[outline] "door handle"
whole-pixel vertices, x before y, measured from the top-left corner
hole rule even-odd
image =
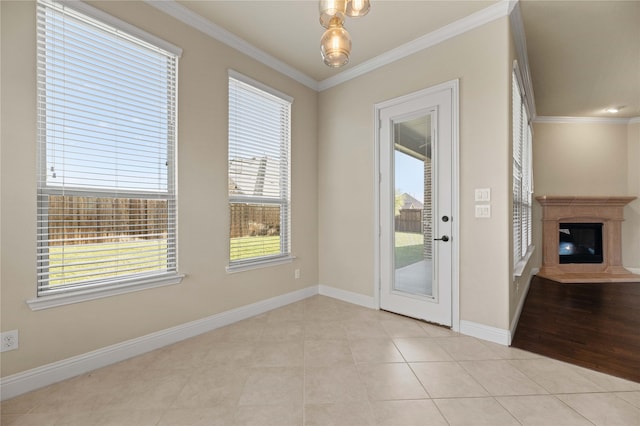
[[[445,242],[449,241],[449,237],[446,235],[444,235],[440,238],[435,238],[434,241],[441,241]]]

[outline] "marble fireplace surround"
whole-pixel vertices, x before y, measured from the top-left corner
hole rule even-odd
[[[540,203],[543,209],[543,258],[539,276],[563,283],[639,282],[640,275],[633,274],[622,266],[622,239],[621,226],[624,219],[623,208],[637,197],[619,196],[604,197],[594,196],[540,196],[535,199]],[[559,264],[559,223],[602,223],[603,262],[596,264],[579,263],[565,264]]]

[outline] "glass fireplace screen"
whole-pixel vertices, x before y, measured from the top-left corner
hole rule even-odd
[[[603,223],[560,223],[559,230],[559,264],[580,263],[603,263],[603,258],[602,235]]]

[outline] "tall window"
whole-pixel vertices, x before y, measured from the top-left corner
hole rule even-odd
[[[230,268],[285,258],[290,255],[290,130],[291,98],[237,73],[230,71],[229,82],[229,172],[228,178],[230,217]]]
[[[176,198],[175,177],[177,48],[171,52],[127,33],[112,24],[128,25],[110,17],[109,25],[91,16],[105,17],[103,13],[85,5],[83,13],[51,1],[38,1],[37,23],[38,133],[38,166],[37,279],[39,296],[94,291],[173,279],[176,275]]]
[[[514,246],[514,265],[523,262],[532,243],[532,196],[533,190],[532,167],[532,137],[529,118],[521,85],[518,79],[518,69],[516,65],[512,75],[512,92],[513,100],[512,104],[513,110],[512,116],[513,138],[513,224]]]

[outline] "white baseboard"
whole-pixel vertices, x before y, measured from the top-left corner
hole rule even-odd
[[[511,335],[510,331],[468,321],[460,320],[460,333],[466,335],[489,341],[503,345],[508,346],[511,340]],[[375,303],[374,297],[366,296],[361,294],[339,289],[324,285],[319,285],[319,294],[323,295],[354,304],[373,309],[378,309]]]
[[[319,286],[312,286],[234,309],[222,313],[163,330],[66,359],[12,375],[0,379],[0,400],[5,400],[45,386],[119,362],[198,335],[263,313],[304,299],[318,294]]]
[[[361,294],[348,291],[324,285],[319,285],[319,294],[350,303],[361,306],[373,309],[378,309],[375,302],[375,298],[371,296],[366,296]]]
[[[539,272],[539,268],[534,268],[530,271],[529,278],[525,284],[525,288],[523,289],[521,297],[511,322],[509,332],[510,332],[509,339],[509,345],[511,345],[511,341],[515,333],[524,305],[531,281],[535,275]]]
[[[464,320],[460,320],[460,333],[465,335],[474,337],[506,346],[510,345],[511,338],[511,334],[509,330],[502,329]]]
[[[634,274],[636,274],[640,275],[640,268],[634,268],[626,267],[627,270]]]

